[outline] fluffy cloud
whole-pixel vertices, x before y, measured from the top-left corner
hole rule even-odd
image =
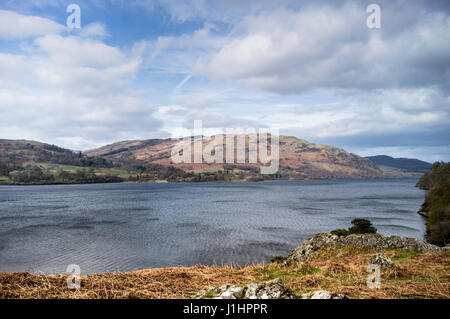
[[[35,16],[25,16],[12,11],[0,10],[0,38],[11,39],[18,39],[38,36],[42,35],[59,33],[66,29],[65,27],[51,20]]]
[[[0,110],[2,114],[0,121],[0,135],[5,138],[28,138],[51,142],[76,149],[83,149],[122,139],[135,138],[153,134],[161,127],[161,122],[153,117],[154,107],[148,101],[148,92],[134,89],[133,84],[141,62],[141,57],[133,52],[124,50],[85,36],[47,34],[36,38],[27,46],[26,54],[20,55],[0,53],[0,70],[2,74],[0,78]]]
[[[309,7],[300,11],[281,10],[273,12],[266,12],[246,18],[240,27],[240,35],[229,42],[210,60],[209,71],[211,75],[237,79],[251,86],[280,93],[301,93],[319,88],[342,89],[377,89],[395,86],[402,87],[415,87],[437,85],[449,90],[450,54],[450,17],[444,13],[432,12],[423,15],[422,19],[417,24],[404,26],[402,30],[394,30],[390,27],[373,30],[367,28],[365,7],[351,3],[340,7]],[[387,13],[382,25],[390,24]]]
[[[85,26],[80,30],[80,36],[85,37],[99,37],[101,38],[109,36],[109,34],[106,30],[106,28],[104,24],[100,23],[96,22],[98,23],[92,23]]]
[[[40,81],[41,84],[49,88],[58,89],[67,89],[68,93],[76,90],[77,94],[85,96],[97,96],[100,94],[108,94],[119,91],[125,87],[126,83],[131,81],[138,70],[140,63],[140,57],[127,55],[122,52],[119,48],[109,46],[99,41],[71,36],[65,37],[58,35],[50,35],[34,40],[37,47],[36,53],[40,60],[33,67],[36,76]]]

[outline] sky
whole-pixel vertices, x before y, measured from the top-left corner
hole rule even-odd
[[[314,143],[334,145],[363,156],[384,154],[396,157],[417,158],[428,161],[450,161],[450,1],[395,0],[348,1],[190,0],[104,0],[90,1],[34,0],[0,0],[0,138],[37,140],[76,150],[85,150],[122,140],[191,136],[194,120],[200,120],[211,135],[229,128],[278,128],[281,135],[292,135]],[[81,8],[81,27],[77,29],[67,27],[67,6],[73,2]],[[373,2],[380,7],[380,28],[369,28],[367,6]]]

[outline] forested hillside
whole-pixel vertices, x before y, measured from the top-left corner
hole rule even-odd
[[[447,245],[450,241],[450,163],[436,162],[433,165],[430,171],[423,175],[416,186],[427,191],[425,200],[419,213],[427,217],[427,240],[431,243],[442,246]]]

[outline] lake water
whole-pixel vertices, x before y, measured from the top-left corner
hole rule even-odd
[[[349,226],[351,220],[356,217],[369,218],[382,234],[393,234],[423,239],[425,220],[417,212],[424,199],[424,192],[414,187],[416,179],[336,180],[268,181],[253,183],[185,183],[175,184],[135,183],[113,184],[32,186],[0,186],[0,271],[23,271],[53,273],[64,273],[69,264],[79,264],[83,273],[136,270],[146,268],[199,264],[214,265],[230,264],[241,265],[259,262],[268,262],[273,256],[286,255],[303,241],[315,234]]]

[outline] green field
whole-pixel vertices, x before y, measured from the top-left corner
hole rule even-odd
[[[3,184],[10,184],[10,180],[9,177],[5,176],[0,176],[0,185]]]
[[[69,165],[61,164],[38,163],[39,166],[50,171],[51,173],[55,174],[60,170],[73,172],[80,171],[88,171],[92,168],[88,167],[85,167]],[[124,170],[113,168],[94,168],[93,171],[95,174],[106,175],[111,175],[118,176],[124,178],[128,178],[128,177],[136,175],[135,173],[130,173]]]
[[[37,163],[39,166],[45,169],[48,169],[52,171],[62,170],[74,172],[77,171],[87,171],[90,169],[87,167],[75,166],[71,165],[59,164],[41,163]]]

